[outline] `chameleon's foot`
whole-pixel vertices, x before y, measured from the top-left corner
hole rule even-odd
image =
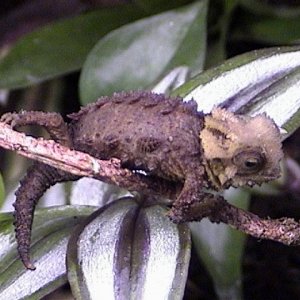
[[[200,221],[204,218],[209,217],[213,217],[214,213],[220,210],[224,207],[224,203],[226,203],[226,201],[223,197],[219,196],[215,196],[210,194],[202,194],[198,201],[187,203],[176,203],[167,214],[170,219],[175,223],[190,222],[196,221]]]
[[[1,116],[0,121],[9,125],[14,129],[22,126],[31,125],[35,125],[44,127],[49,134],[51,139],[61,144],[69,147],[72,145],[71,138],[69,135],[68,128],[61,115],[57,113],[47,113],[40,111],[22,111],[19,113],[7,113]]]
[[[9,125],[13,128],[17,127],[20,123],[21,121],[20,114],[16,113],[6,113],[0,117],[0,122],[6,123],[5,124]]]
[[[184,222],[185,222],[184,214],[183,213],[182,209],[179,209],[175,207],[173,207],[167,212],[166,216],[167,215],[173,223],[178,224]]]

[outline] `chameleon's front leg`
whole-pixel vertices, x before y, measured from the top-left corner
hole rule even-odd
[[[169,211],[168,215],[173,222],[177,223],[197,221],[201,221],[202,219],[207,217],[211,219],[215,219],[214,218],[215,211],[216,212],[224,207],[224,202],[226,201],[223,197],[214,195],[207,193],[202,193],[195,197],[194,196],[194,201],[187,203],[182,207],[177,205],[173,206],[171,210]]]
[[[31,263],[29,255],[31,235],[31,229],[35,207],[40,198],[48,188],[58,182],[78,179],[78,177],[61,171],[47,165],[40,163],[34,163],[20,183],[20,185],[16,192],[16,200],[14,204],[15,210],[14,216],[15,220],[14,224],[16,233],[16,238],[18,246],[18,251],[22,261],[27,269],[35,269],[34,265]],[[38,125],[44,127],[55,141],[69,147],[71,146],[71,139],[68,132],[67,125],[59,114],[55,113],[33,112],[24,112],[18,113],[7,113],[1,117],[1,121],[11,125],[13,129],[25,125]]]
[[[176,223],[196,221],[200,221],[204,218],[213,216],[214,211],[220,209],[225,200],[222,197],[211,194],[202,192],[203,185],[199,175],[196,179],[196,177],[192,175],[187,178],[184,184],[183,188],[168,214],[172,221]]]

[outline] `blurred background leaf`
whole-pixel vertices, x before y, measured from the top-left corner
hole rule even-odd
[[[48,79],[80,69],[87,55],[91,49],[100,38],[110,31],[130,21],[140,18],[145,15],[139,8],[131,5],[91,12],[62,21],[43,27],[27,35],[17,42],[0,61],[0,88],[6,88],[13,89],[33,85]]]
[[[227,56],[226,52],[227,35],[228,37],[232,17],[236,7],[238,3],[238,0],[231,0],[227,1],[209,1],[209,10],[207,30],[208,30],[208,44],[207,48],[210,50],[207,52],[205,64],[205,68],[209,68],[216,65],[225,60]]]
[[[259,193],[250,194],[250,190],[233,192],[225,197],[244,207],[248,201],[249,209],[260,216],[300,218],[300,187],[299,120],[299,48],[295,47],[299,42],[299,18],[300,4],[298,0],[219,0],[203,1],[181,0],[138,0],[134,1],[114,0],[14,0],[0,2],[0,87],[6,89],[0,91],[0,112],[24,109],[29,110],[61,111],[64,116],[79,109],[80,104],[95,100],[98,96],[126,89],[145,88],[167,93],[182,84],[173,94],[180,94],[186,99],[195,98],[201,110],[209,112],[213,105],[222,105],[233,111],[250,114],[265,111],[275,119],[286,131],[284,149],[288,158],[284,166],[286,172],[281,181],[268,186]],[[284,246],[271,242],[252,239],[221,225],[204,224],[193,224],[194,248],[185,293],[185,299],[213,299],[230,297],[234,299],[298,299],[300,278],[299,249]],[[123,195],[123,190],[86,179],[78,183],[58,186],[50,190],[40,205],[66,204],[88,204],[101,206]],[[62,208],[60,217],[51,214],[51,209],[44,215],[38,208],[34,228],[34,253],[41,259],[50,251],[66,246],[64,238],[77,222]],[[5,284],[0,287],[13,287],[13,281],[21,283],[26,273],[17,259],[11,214],[0,214],[0,254],[1,278]],[[0,164],[8,196],[1,209],[11,210],[11,204],[14,200],[13,191],[28,164],[22,158],[2,152]],[[29,298],[38,298],[66,282],[66,275],[41,286],[37,294],[29,296],[28,290],[24,289]],[[285,43],[291,46],[256,51],[252,50]],[[70,290],[68,296],[60,296],[61,288],[46,299],[56,299],[70,297]],[[159,235],[167,225],[158,222],[155,230]],[[83,65],[84,69],[81,76],[79,101],[78,89],[79,71]],[[32,130],[27,133],[40,136],[40,131]],[[31,274],[31,282],[36,284],[39,280]],[[58,261],[62,262],[65,254],[64,250]],[[204,68],[206,71],[190,79]],[[51,256],[49,265],[57,258]],[[186,259],[181,267],[186,270]],[[132,51],[134,45],[139,46]]]
[[[238,41],[245,41],[249,42],[252,41],[262,43],[266,43],[270,45],[277,45],[300,44],[300,20],[299,16],[292,18],[280,18],[272,16],[266,16],[256,15],[252,14],[247,11],[241,11],[235,20],[238,25],[235,29],[231,34],[231,39]]]
[[[2,175],[0,173],[0,208],[1,208],[4,202],[5,198],[5,189]]]
[[[192,73],[201,71],[205,55],[206,37],[206,31],[205,27],[207,7],[207,1],[198,1],[192,5],[145,19],[123,27],[114,31],[102,39],[94,48],[89,55],[83,67],[80,82],[80,88],[81,102],[84,104],[93,101],[102,95],[109,95],[114,92],[124,90],[145,89],[175,67],[182,66],[186,66],[190,67]]]
[[[258,15],[272,16],[283,17],[296,17],[300,15],[300,8],[299,1],[295,0],[276,1],[260,0],[240,0],[240,2],[241,6],[245,7],[248,11],[252,12]]]

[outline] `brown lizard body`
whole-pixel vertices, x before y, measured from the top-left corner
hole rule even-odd
[[[282,156],[279,131],[274,122],[264,115],[254,117],[236,116],[222,109],[215,109],[211,114],[205,115],[197,110],[195,101],[183,102],[181,98],[169,98],[165,96],[143,91],[114,94],[112,97],[102,97],[98,101],[83,108],[77,113],[70,115],[71,121],[67,126],[59,114],[38,112],[25,112],[18,114],[6,114],[1,119],[15,127],[31,124],[44,126],[54,140],[64,145],[89,154],[100,159],[119,158],[123,167],[136,171],[143,171],[150,175],[170,180],[176,183],[182,183],[183,187],[178,197],[173,203],[169,216],[176,222],[190,221],[197,219],[192,215],[193,205],[205,203],[204,199],[211,199],[213,195],[203,192],[204,187],[219,190],[232,186],[259,184],[277,178],[279,174],[278,163]],[[16,193],[15,214],[16,237],[21,258],[27,268],[34,269],[29,257],[31,227],[35,205],[47,188],[58,182],[78,179],[78,177],[36,162],[27,173]]]

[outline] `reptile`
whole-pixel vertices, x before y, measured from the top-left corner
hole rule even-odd
[[[279,162],[282,158],[280,132],[274,121],[265,114],[260,114],[253,117],[235,114],[222,108],[214,108],[211,113],[205,114],[198,111],[196,102],[192,100],[184,102],[181,97],[171,97],[146,91],[118,92],[110,96],[104,96],[97,101],[84,107],[78,112],[69,115],[69,122],[65,122],[59,113],[48,113],[40,111],[23,111],[19,113],[7,113],[2,116],[0,120],[16,128],[26,125],[38,125],[44,127],[54,141],[73,149],[87,153],[98,159],[107,160],[113,158],[120,159],[122,167],[135,171],[142,171],[148,175],[182,184],[182,188],[177,198],[173,200],[169,216],[176,223],[195,220],[193,216],[188,216],[186,211],[192,211],[193,205],[202,203],[215,197],[209,190],[221,191],[230,187],[259,184],[278,178],[280,174]],[[19,255],[26,268],[34,270],[34,266],[30,259],[30,245],[31,229],[35,207],[39,199],[49,187],[59,182],[78,180],[79,177],[36,161],[27,172],[16,192],[14,222]]]

